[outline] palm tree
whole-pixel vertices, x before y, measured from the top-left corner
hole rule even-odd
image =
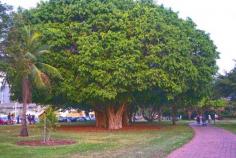
[[[8,60],[6,60],[8,65],[13,69],[20,83],[21,81],[21,100],[23,104],[22,117],[22,125],[20,133],[20,136],[28,136],[27,124],[26,117],[27,108],[27,104],[31,102],[32,85],[36,85],[37,88],[43,88],[49,86],[50,84],[49,76],[56,76],[61,78],[59,71],[54,67],[48,64],[40,62],[40,56],[44,55],[45,53],[49,53],[49,51],[43,47],[40,41],[41,35],[40,33],[32,31],[30,26],[25,26],[20,29],[14,28],[9,34],[8,41],[8,45],[5,54]]]

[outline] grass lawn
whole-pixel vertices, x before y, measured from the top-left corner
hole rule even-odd
[[[226,119],[224,120],[218,121],[216,124],[217,127],[220,127],[230,131],[234,133],[236,133],[236,119]]]
[[[186,123],[179,123],[179,125],[171,126],[170,123],[163,123],[160,125],[157,123],[153,123],[154,126],[160,126],[160,130],[152,130],[130,131],[106,131],[94,132],[80,131],[82,132],[74,131],[62,131],[60,130],[53,134],[53,138],[70,139],[75,140],[77,144],[70,145],[46,147],[35,147],[19,146],[15,143],[22,140],[36,140],[40,139],[40,130],[33,126],[29,127],[30,136],[27,138],[18,137],[19,130],[20,126],[0,126],[0,158],[59,158],[70,157],[74,158],[81,157],[85,158],[94,157],[98,158],[102,157],[107,158],[113,157],[128,158],[164,157],[173,150],[179,147],[191,139],[193,134],[192,129],[187,126],[186,127]]]

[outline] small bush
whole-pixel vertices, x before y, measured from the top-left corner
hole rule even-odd
[[[40,115],[40,121],[38,125],[39,129],[40,128],[42,132],[42,141],[45,143],[50,140],[51,135],[50,135],[52,131],[55,131],[56,127],[58,127],[59,126],[58,121],[58,120],[55,113],[55,109],[49,106],[49,107],[46,108],[43,114]]]

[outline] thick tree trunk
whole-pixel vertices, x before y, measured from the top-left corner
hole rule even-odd
[[[106,113],[101,111],[95,110],[96,123],[96,127],[101,128],[106,128],[107,126],[107,122]]]
[[[107,117],[108,125],[108,129],[112,130],[121,129],[122,127],[122,118],[125,108],[125,104],[121,105],[118,109],[119,110],[115,110],[114,106],[108,106],[106,107]]]
[[[172,108],[172,125],[176,125],[176,111],[177,113],[176,109],[176,105],[173,105]]]
[[[133,113],[131,112],[128,113],[128,118],[129,124],[133,123]]]
[[[128,115],[127,107],[124,111],[122,118],[122,124],[124,127],[129,126],[129,122]]]
[[[29,81],[27,77],[24,77],[22,80],[22,93],[23,107],[21,119],[21,125],[22,123],[20,134],[20,136],[28,136],[27,122],[26,119],[27,104],[29,100],[30,96],[30,92]]]

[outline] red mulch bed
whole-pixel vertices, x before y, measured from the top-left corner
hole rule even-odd
[[[123,129],[113,130],[109,130],[105,128],[98,128],[92,125],[83,125],[73,126],[67,125],[63,125],[58,128],[58,130],[62,131],[66,131],[83,132],[99,132],[116,131],[138,131],[155,130],[159,130],[162,128],[159,126],[155,125],[139,124],[134,124],[136,125],[132,125],[125,127],[121,128]]]
[[[17,145],[33,146],[53,146],[66,145],[75,144],[76,142],[72,140],[49,140],[48,142],[44,143],[43,141],[39,140],[31,140],[29,141],[23,141],[17,142]]]

